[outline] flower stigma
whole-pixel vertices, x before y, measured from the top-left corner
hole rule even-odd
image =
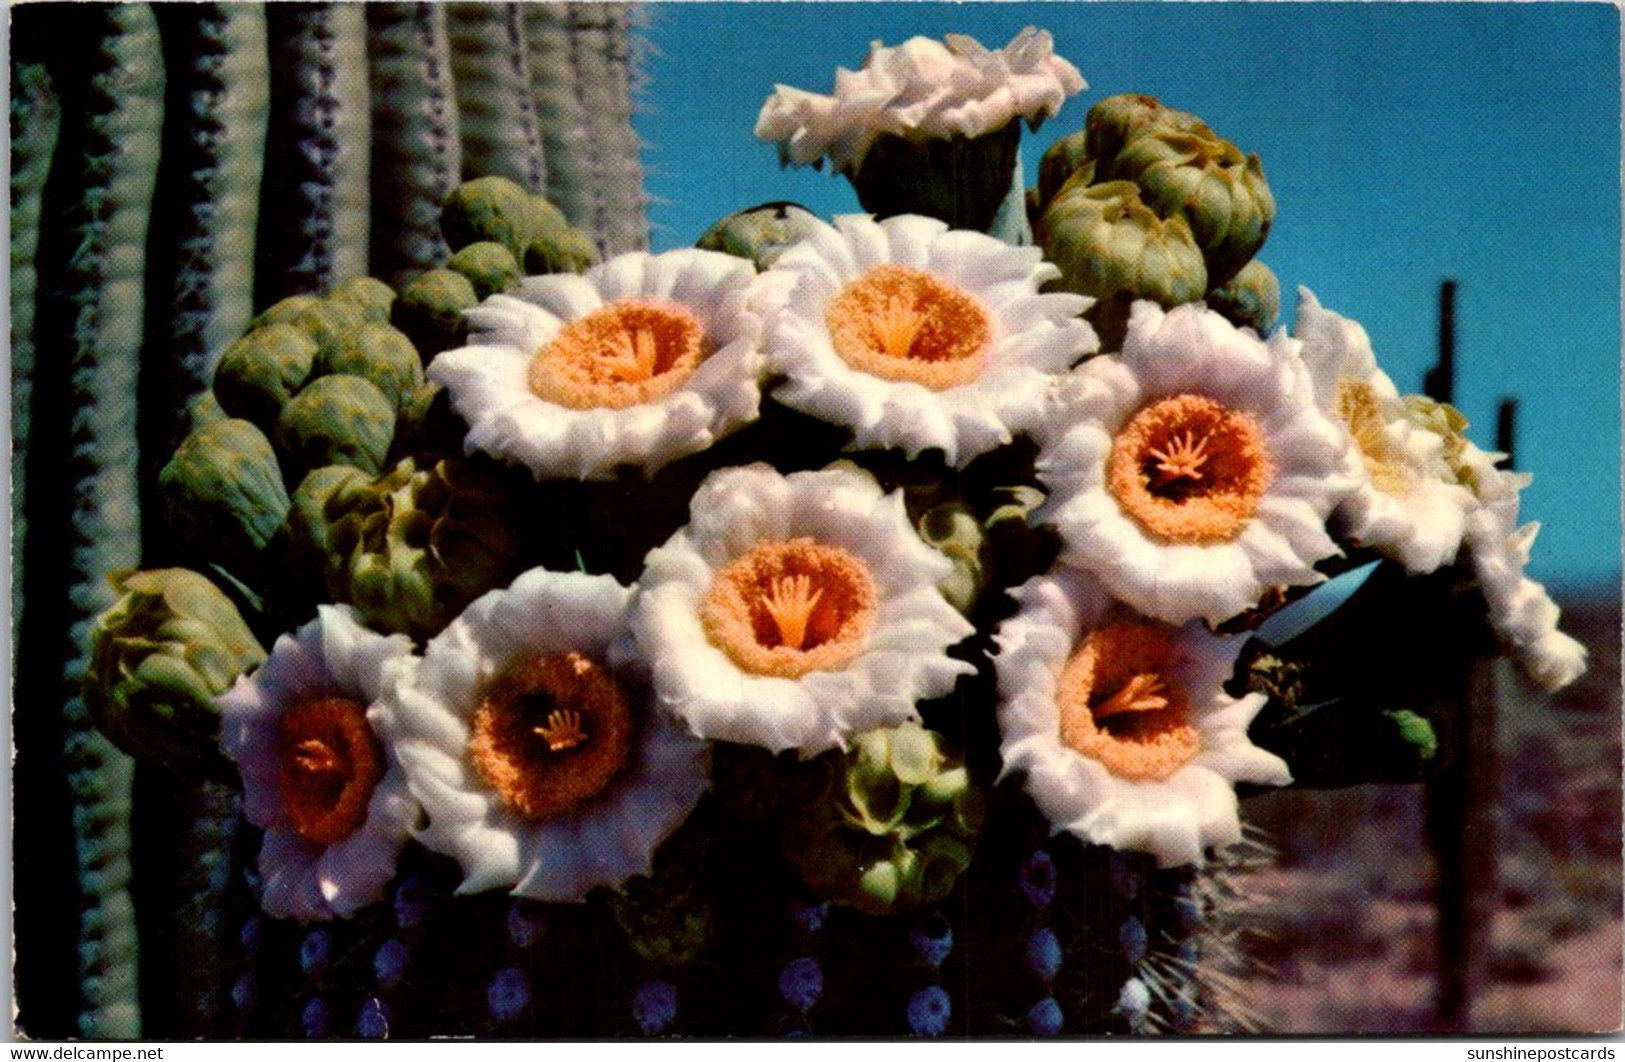
[[[291,707],[280,723],[278,784],[286,811],[296,832],[305,840],[325,845],[335,843],[349,836],[365,822],[371,797],[385,770],[382,746],[366,722],[366,705],[340,695],[318,697]]]
[[[1061,741],[1079,754],[1098,761],[1113,775],[1130,780],[1166,780],[1197,754],[1200,736],[1189,720],[1189,705],[1181,685],[1169,675],[1176,655],[1169,631],[1145,623],[1116,623],[1092,631],[1063,669],[1057,693]]]
[[[567,324],[531,359],[528,378],[531,391],[544,400],[573,409],[621,409],[654,401],[681,387],[706,357],[704,329],[699,319],[690,309],[675,303],[652,300],[617,300]]]
[[[1251,416],[1201,395],[1183,394],[1155,401],[1135,414],[1114,438],[1106,469],[1107,487],[1124,511],[1149,536],[1166,543],[1208,545],[1231,541],[1240,535],[1268,487],[1274,471],[1259,426]]]
[[[623,688],[603,665],[574,652],[525,657],[490,682],[474,715],[469,754],[477,771],[509,807],[526,819],[541,820],[570,812],[602,791],[627,763],[631,740],[631,715]]]
[[[974,296],[928,272],[896,265],[882,265],[871,269],[841,290],[829,303],[825,316],[834,350],[852,367],[883,379],[918,383],[935,391],[970,383],[980,373],[982,357],[992,338],[992,317]]]
[[[718,573],[700,614],[708,638],[742,669],[757,674],[794,678],[815,670],[840,668],[860,652],[876,611],[876,590],[865,564],[847,550],[805,538],[761,543]]]

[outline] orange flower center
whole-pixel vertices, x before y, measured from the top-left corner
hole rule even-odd
[[[743,670],[756,674],[795,678],[812,671],[838,668],[854,658],[861,649],[876,610],[876,591],[864,563],[845,549],[800,538],[760,544],[717,574],[700,614],[708,638]]]
[[[327,846],[345,839],[365,822],[372,794],[385,772],[383,748],[366,721],[366,705],[343,696],[325,696],[294,705],[281,719],[278,748],[278,784],[286,810],[296,832],[306,840]]]
[[[1059,683],[1060,740],[1070,748],[1100,763],[1115,776],[1131,780],[1165,780],[1196,755],[1200,743],[1199,734],[1189,721],[1189,705],[1182,687],[1168,674],[1175,653],[1168,631],[1147,624],[1123,623],[1105,626],[1089,634],[1064,668]]]
[[[541,820],[568,812],[599,794],[627,763],[631,740],[631,716],[622,687],[605,667],[575,652],[528,657],[513,665],[490,683],[474,716],[470,755],[477,771],[507,805],[527,820]]]
[[[703,325],[691,311],[679,304],[648,300],[616,301],[565,325],[551,342],[534,355],[529,368],[529,388],[540,398],[572,409],[621,408],[652,402],[674,391],[691,376],[706,356]]]
[[[1343,377],[1338,382],[1336,401],[1337,412],[1350,431],[1376,489],[1389,495],[1405,496],[1415,487],[1416,473],[1405,464],[1388,437],[1378,398],[1368,382]]]
[[[922,270],[885,264],[871,269],[836,295],[827,308],[826,321],[835,351],[853,368],[888,380],[914,382],[938,391],[975,380],[981,368],[982,355],[991,340],[992,328],[990,313],[971,295]]]
[[[1269,486],[1273,471],[1260,428],[1251,416],[1203,396],[1184,394],[1156,401],[1139,411],[1115,437],[1107,466],[1107,486],[1122,508],[1149,535],[1165,543],[1205,545],[1231,541],[1240,534]]]

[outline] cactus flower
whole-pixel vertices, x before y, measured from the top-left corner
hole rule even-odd
[[[901,493],[886,495],[868,473],[843,468],[781,476],[763,464],[714,472],[691,501],[691,523],[648,555],[631,627],[651,663],[660,703],[697,736],[811,756],[841,744],[854,733],[917,718],[916,702],[944,695],[970,667],[945,652],[973,630],[936,589],[954,571],[951,561],[919,539],[904,512]]]
[[[1044,396],[1054,377],[1097,348],[1093,329],[1077,319],[1091,300],[1067,293],[1040,293],[1040,287],[1058,275],[1035,248],[1016,248],[979,233],[949,230],[943,222],[913,215],[880,222],[850,215],[819,228],[782,254],[762,279],[762,290],[788,291],[769,327],[769,369],[788,378],[773,394],[783,404],[853,430],[853,447],[901,448],[912,456],[935,447],[957,468],[1032,428],[1043,412]]]
[[[706,745],[679,732],[658,709],[647,681],[647,665],[625,632],[631,592],[609,577],[534,570],[508,588],[483,595],[427,645],[421,665],[405,670],[373,717],[406,768],[408,784],[429,815],[419,835],[423,845],[457,859],[465,873],[461,893],[511,886],[517,896],[553,902],[580,902],[596,886],[618,887],[633,875],[650,873],[654,850],[688,815],[706,786]]]
[[[1211,635],[1197,623],[1177,629],[1140,617],[1115,602],[1099,582],[1081,571],[1063,571],[1032,579],[1017,590],[1018,611],[995,633],[1003,775],[1022,777],[1027,791],[1052,825],[1090,843],[1152,853],[1163,867],[1202,862],[1206,851],[1241,839],[1235,782],[1286,785],[1292,778],[1285,762],[1251,744],[1246,729],[1266,701],[1262,692],[1235,698],[1225,692],[1242,640]]]

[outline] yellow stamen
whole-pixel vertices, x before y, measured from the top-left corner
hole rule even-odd
[[[1150,673],[1140,673],[1132,676],[1114,695],[1091,708],[1093,716],[1097,721],[1125,713],[1154,711],[1166,708],[1170,703],[1165,682],[1160,676]]]
[[[640,382],[650,379],[655,373],[657,349],[656,338],[652,331],[645,329],[630,329],[611,339],[608,356],[604,359],[605,367],[615,379],[626,382]]]
[[[1170,440],[1164,449],[1149,449],[1149,455],[1157,459],[1156,469],[1159,486],[1180,478],[1199,480],[1203,478],[1201,468],[1208,461],[1207,449],[1209,440],[1207,435],[1196,437],[1192,431],[1186,431]]]
[[[312,738],[301,741],[296,744],[291,758],[293,766],[309,775],[336,773],[340,766],[337,754],[327,743],[319,739]]]
[[[563,710],[555,710],[548,715],[546,725],[534,727],[532,732],[545,740],[550,751],[559,752],[574,748],[588,741],[588,736],[581,726],[581,717],[579,711]]]
[[[924,322],[923,316],[916,311],[913,300],[905,296],[891,296],[869,322],[881,350],[888,356],[894,358],[907,358]]]
[[[783,577],[774,580],[770,593],[764,596],[764,606],[778,629],[780,645],[800,650],[805,643],[807,625],[813,611],[823,594],[823,589],[813,590],[810,576],[803,574]]]
[[[1388,436],[1378,397],[1367,382],[1344,377],[1338,383],[1336,402],[1337,412],[1347,426],[1366,465],[1376,490],[1402,497],[1413,489],[1416,479],[1415,473],[1404,464]]]

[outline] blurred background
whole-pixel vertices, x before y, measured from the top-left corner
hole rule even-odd
[[[1429,843],[1427,786],[1389,786],[1272,794],[1249,801],[1246,813],[1279,858],[1237,879],[1250,915],[1241,984],[1273,1027],[1309,1032],[1616,1030],[1621,1023],[1620,820],[1620,18],[1615,7],[1595,4],[747,4],[653,4],[647,7],[644,108],[634,123],[646,143],[652,248],[688,246],[719,216],[766,201],[792,199],[825,216],[859,210],[848,182],[821,171],[779,169],[775,147],[753,138],[756,114],[777,83],[829,93],[837,66],[861,67],[870,42],[961,32],[997,48],[1029,23],[1052,31],[1057,52],[1077,65],[1090,86],[1022,144],[1029,183],[1046,146],[1078,128],[1095,100],[1132,91],[1196,113],[1244,150],[1260,154],[1279,209],[1261,258],[1281,277],[1287,323],[1299,284],[1368,328],[1380,361],[1402,391],[1419,391],[1438,354],[1440,281],[1456,280],[1456,402],[1472,423],[1471,437],[1492,448],[1502,399],[1516,398],[1516,467],[1534,473],[1522,517],[1544,524],[1530,569],[1565,606],[1565,628],[1591,647],[1591,673],[1556,699],[1540,695],[1502,661],[1473,676],[1473,698],[1496,709],[1474,766],[1476,876],[1441,907],[1438,852]],[[1440,964],[1440,926],[1451,918],[1471,920],[1472,948]],[[1464,998],[1440,1005],[1441,972]]]

